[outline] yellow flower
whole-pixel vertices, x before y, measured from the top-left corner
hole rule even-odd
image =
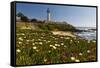
[[[51,41],[46,41],[49,43]]]
[[[97,41],[93,40],[95,41],[91,41],[95,43]]]
[[[58,46],[58,44],[55,44],[55,46]]]
[[[57,49],[55,48],[57,47],[53,46],[52,45],[53,49]]]
[[[21,35],[25,35],[23,32]]]
[[[39,52],[39,50],[35,50],[38,52]]]
[[[17,38],[22,41],[23,41],[22,37]]]
[[[90,40],[88,40],[88,43],[90,43]]]
[[[71,57],[71,60],[75,60],[75,57]]]
[[[78,42],[79,44],[79,41]]]
[[[41,39],[37,39],[40,41],[41,41]]]
[[[54,45],[49,45],[51,47]]]
[[[34,41],[34,39],[30,40],[33,41]]]
[[[87,53],[90,53],[90,50],[87,50]]]
[[[19,49],[17,49],[17,52],[20,53],[22,51]]]
[[[50,49],[48,52],[51,53]]]
[[[62,38],[64,37],[59,37]]]
[[[32,45],[35,45],[35,43],[32,43]]]
[[[48,59],[44,59],[44,62],[48,61],[46,60]]]
[[[61,45],[64,45],[64,43],[61,43]]]
[[[36,45],[35,47],[34,45],[33,49],[37,49]]]
[[[21,44],[23,43],[19,41],[18,43]]]
[[[40,42],[38,43],[42,45],[44,43]]]
[[[28,42],[31,40],[26,40]]]
[[[78,54],[81,56],[84,54],[80,53]]]
[[[70,40],[71,43],[73,40]]]
[[[78,59],[76,59],[75,62],[80,62],[80,60]]]

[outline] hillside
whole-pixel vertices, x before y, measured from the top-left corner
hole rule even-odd
[[[17,29],[21,28],[22,29],[28,29],[37,30],[50,31],[75,31],[76,30],[75,27],[69,24],[65,23],[60,23],[55,22],[53,23],[54,22],[50,23],[41,22],[43,23],[35,22],[17,22],[16,26],[17,24],[16,28],[17,26]]]

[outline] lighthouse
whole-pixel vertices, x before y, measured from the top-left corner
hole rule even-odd
[[[47,21],[50,21],[51,17],[50,19],[51,16],[51,13],[48,7],[47,12]]]

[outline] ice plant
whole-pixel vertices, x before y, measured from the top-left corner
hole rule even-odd
[[[90,53],[90,50],[87,50],[87,53]]]
[[[39,52],[38,48],[36,51]]]
[[[41,45],[44,43],[40,42],[38,43]]]
[[[55,44],[55,46],[58,46],[58,44]]]
[[[35,47],[34,45],[33,49],[37,49],[36,45]]]
[[[49,45],[51,47],[54,45]]]
[[[71,60],[75,60],[75,57],[71,57]]]
[[[19,41],[18,43],[21,44],[23,43]]]
[[[61,43],[61,45],[64,45],[64,43]]]
[[[31,40],[26,40],[28,42]]]
[[[88,40],[88,43],[90,43],[90,40]]]
[[[17,49],[17,52],[20,53],[22,51],[19,49]]]
[[[17,38],[22,41],[23,41],[22,37]]]
[[[21,35],[25,35],[23,32]]]
[[[80,62],[80,60],[78,59],[76,59],[75,62]]]
[[[57,49],[55,48],[57,47],[53,46],[52,45],[53,49]]]
[[[80,53],[78,54],[81,56],[84,54]]]
[[[48,59],[44,59],[44,62],[48,61],[46,60]]]
[[[32,43],[32,45],[35,45],[35,43]]]

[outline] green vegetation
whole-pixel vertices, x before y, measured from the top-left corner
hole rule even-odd
[[[19,26],[17,24],[16,28],[17,26],[16,35],[16,65],[23,65],[40,64],[46,64],[57,63],[74,62],[92,61],[94,61],[96,60],[96,41],[94,40],[89,41],[89,40],[82,39],[75,37],[77,38],[73,38],[69,36],[58,35],[54,35],[49,31],[36,30],[28,29],[17,29],[24,24],[20,24]],[[40,23],[39,26],[38,24],[39,28],[48,30],[53,30],[53,28],[58,27],[60,28],[58,29],[63,29],[59,27],[59,25],[53,26],[52,24],[50,25],[46,25],[46,24],[42,26],[46,26],[50,28],[49,29],[45,27],[46,28],[40,27]],[[62,25],[61,27],[63,27]],[[64,29],[66,28],[62,28]]]
[[[52,23],[54,22],[50,23],[46,23],[42,22],[43,23],[36,22],[32,22],[26,23],[28,22],[21,22],[23,23],[20,22],[18,23],[17,24],[17,28],[19,29],[23,27],[30,27],[32,29],[33,28],[37,28],[35,30],[49,31],[73,31],[71,32],[76,31],[75,27],[73,27],[72,25],[65,23],[67,24],[56,23],[58,22],[54,23],[56,22]]]

